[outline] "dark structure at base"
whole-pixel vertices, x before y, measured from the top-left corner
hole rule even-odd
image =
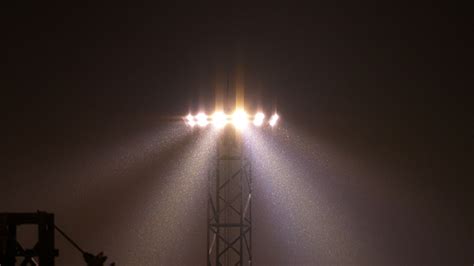
[[[81,252],[86,264],[90,266],[102,266],[107,258],[101,253],[95,256],[82,250],[77,244],[55,225],[54,218],[54,214],[40,211],[33,213],[0,213],[0,266],[15,266],[18,258],[23,266],[31,265],[46,266],[55,266],[55,259],[58,255],[58,251],[55,247],[55,236],[54,234],[56,230],[63,236],[77,249]],[[26,249],[17,241],[17,233],[20,225],[37,225],[38,231],[38,240],[34,247]]]
[[[0,265],[10,266],[14,266],[18,257],[22,260],[21,265],[54,265],[55,256],[58,256],[58,251],[55,247],[54,238],[54,233],[55,229],[54,222],[54,214],[43,212],[37,212],[35,213],[0,213]],[[22,247],[17,240],[17,232],[20,225],[24,225],[29,224],[37,225],[38,229],[38,241],[34,247],[30,248]]]

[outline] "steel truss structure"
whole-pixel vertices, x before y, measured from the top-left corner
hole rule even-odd
[[[0,265],[11,266],[15,266],[17,257],[22,258],[21,265],[27,265],[54,266],[55,262],[55,257],[58,256],[58,251],[54,246],[54,234],[55,230],[54,219],[54,214],[43,212],[38,212],[34,213],[0,213]],[[31,249],[24,249],[17,240],[17,230],[19,225],[32,224],[37,225],[38,229],[38,243]]]
[[[235,265],[252,265],[252,214],[251,210],[252,192],[252,177],[250,160],[245,159],[241,136],[232,128],[226,128],[218,141],[215,169],[210,171],[209,176],[208,212],[207,253],[207,262],[208,266]]]

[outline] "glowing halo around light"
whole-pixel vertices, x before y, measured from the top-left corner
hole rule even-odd
[[[274,127],[276,125],[279,118],[279,115],[278,114],[274,114],[274,116],[273,114],[269,121],[269,125],[272,127]]]
[[[217,128],[224,128],[226,125],[228,121],[227,122],[227,117],[225,113],[220,111],[216,111],[212,116],[212,124]]]
[[[196,124],[196,122],[194,118],[190,113],[187,117],[186,115],[186,124],[190,126],[190,127],[194,127]]]
[[[244,110],[240,109],[237,109],[232,115],[232,123],[236,129],[243,129],[247,127],[248,123],[248,115]]]
[[[259,127],[263,125],[265,116],[265,114],[261,112],[259,112],[255,115],[253,123],[254,125]]]
[[[200,112],[202,113],[199,113],[195,116],[198,126],[203,127],[207,126],[209,122],[208,120],[208,116],[204,113]]]

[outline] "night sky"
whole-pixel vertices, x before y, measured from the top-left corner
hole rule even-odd
[[[200,195],[188,206],[172,205],[186,210],[185,228],[177,230],[173,247],[164,251],[138,236],[147,229],[136,229],[132,224],[153,227],[153,222],[138,223],[137,212],[160,213],[152,208],[141,210],[154,189],[164,188],[166,169],[175,163],[199,136],[193,135],[177,141],[172,148],[143,151],[144,141],[171,142],[170,132],[163,133],[179,117],[202,108],[212,111],[217,74],[229,73],[231,82],[237,70],[244,72],[246,102],[262,104],[268,111],[277,110],[282,117],[281,130],[287,130],[289,140],[316,143],[321,150],[307,146],[310,152],[329,157],[330,178],[305,178],[306,182],[326,192],[326,201],[337,206],[344,215],[344,227],[333,236],[356,235],[338,252],[321,254],[315,249],[325,245],[324,241],[300,247],[296,238],[277,224],[286,219],[283,212],[262,211],[255,222],[255,265],[375,264],[384,265],[471,265],[474,261],[473,160],[472,99],[468,94],[472,78],[468,48],[472,48],[467,9],[432,4],[410,5],[347,3],[322,3],[309,6],[217,6],[189,5],[132,7],[116,4],[72,7],[24,3],[3,10],[2,26],[3,66],[1,102],[2,108],[2,174],[0,180],[0,211],[19,212],[43,210],[55,213],[57,223],[86,249],[96,253],[102,250],[120,265],[203,265],[205,261],[205,195]],[[80,254],[58,236],[57,245],[60,250],[59,265],[80,265]],[[257,194],[254,204],[264,210],[266,196]],[[318,215],[318,211],[303,207],[300,211]],[[117,164],[124,157],[131,167]],[[155,219],[177,222],[160,216]]]

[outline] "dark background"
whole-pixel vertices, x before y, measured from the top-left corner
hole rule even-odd
[[[216,72],[232,71],[240,67],[244,70],[247,98],[277,108],[287,125],[377,169],[373,175],[362,176],[361,184],[382,183],[392,187],[395,193],[417,195],[402,203],[395,197],[377,193],[377,186],[371,186],[371,190],[345,189],[347,193],[341,204],[348,203],[358,218],[369,226],[365,240],[381,244],[373,249],[381,264],[413,263],[418,264],[472,264],[474,251],[472,181],[473,138],[470,90],[472,77],[468,49],[472,47],[467,8],[438,5],[411,5],[366,4],[357,2],[328,5],[298,6],[216,6],[210,7],[182,5],[171,6],[131,7],[116,4],[75,7],[47,6],[40,3],[4,8],[2,38],[4,70],[2,81],[2,175],[0,183],[0,211],[32,211],[49,208],[47,203],[34,205],[45,197],[52,201],[66,201],[67,193],[53,193],[48,190],[49,182],[56,182],[50,174],[79,162],[81,157],[111,147],[171,118],[186,114],[191,107],[213,104],[214,77]],[[58,215],[57,220],[76,220],[77,226],[69,225],[68,230],[92,242],[96,234],[85,231],[102,218],[89,218],[101,208],[92,206],[82,214],[71,210]],[[277,263],[272,258],[275,254],[258,246],[260,263]],[[189,261],[203,260],[201,251],[189,255]],[[77,256],[72,251],[63,256]],[[296,263],[315,263],[302,260]]]

